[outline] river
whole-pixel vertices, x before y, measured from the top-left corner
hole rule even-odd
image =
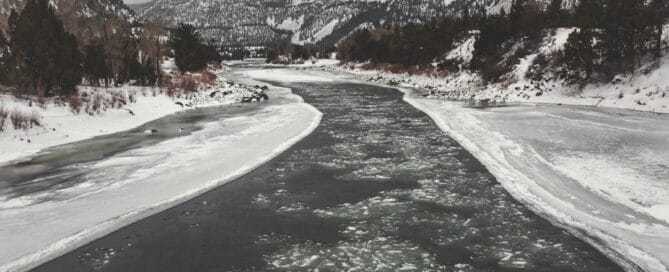
[[[247,271],[269,270],[290,271],[610,271],[622,271],[619,267],[591,246],[534,214],[510,196],[487,170],[467,151],[447,135],[426,115],[404,102],[399,91],[382,87],[358,84],[313,82],[285,84],[324,114],[320,126],[312,134],[277,157],[243,177],[175,207],[136,222],[41,266],[34,271]],[[19,186],[22,192],[42,185]]]

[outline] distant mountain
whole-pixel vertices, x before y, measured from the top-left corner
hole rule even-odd
[[[100,31],[100,27],[106,19],[113,19],[117,21],[129,24],[134,24],[138,22],[136,13],[120,0],[49,0],[64,22],[69,31],[76,32],[81,35],[93,35]],[[26,1],[27,0],[0,0],[0,29],[6,33],[8,18],[12,9],[16,9],[19,13]]]
[[[334,43],[354,30],[363,27],[377,26],[387,22],[427,22],[436,17],[459,14],[467,4],[471,7],[482,2],[489,13],[497,13],[503,8],[508,10],[513,0],[327,0],[227,0],[155,0],[152,2],[134,7],[141,18],[146,19],[160,18],[170,25],[181,23],[190,23],[199,28],[205,36],[224,44],[265,44],[280,38],[289,38],[296,43],[313,43],[321,41],[328,43]],[[571,7],[576,0],[564,0],[564,7]],[[551,0],[541,0],[544,5]]]

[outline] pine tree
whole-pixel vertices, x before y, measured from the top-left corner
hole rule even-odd
[[[654,28],[653,33],[654,45],[653,52],[656,59],[662,55],[662,40],[664,25],[666,21],[667,13],[667,7],[666,0],[652,0],[648,8],[649,10],[649,22],[652,28]]]
[[[594,38],[592,30],[588,29],[582,29],[573,31],[570,35],[563,51],[562,61],[566,64],[567,68],[563,75],[570,83],[581,83],[591,78],[594,71],[597,55],[593,45]]]
[[[65,31],[61,22],[57,17],[54,10],[47,0],[28,0],[15,22],[10,23],[11,33],[11,46],[13,57],[14,76],[12,78],[19,87],[25,88],[32,93],[40,96],[61,95],[73,90],[81,80],[80,55],[76,38]]]
[[[184,73],[190,71],[196,71],[205,68],[208,62],[220,60],[220,56],[216,50],[216,46],[208,46],[201,41],[201,36],[192,25],[185,24],[181,24],[171,31],[171,35],[169,43],[174,51],[176,64],[180,72]]]
[[[469,3],[465,4],[462,14],[462,24],[467,30],[469,27],[471,17],[469,7]]]
[[[509,23],[511,32],[515,35],[522,33],[525,26],[523,24],[524,17],[526,16],[525,11],[525,1],[521,0],[513,0],[511,8],[509,15]]]
[[[9,75],[11,67],[11,53],[10,44],[2,33],[0,33],[0,83],[7,84],[9,79]]]
[[[640,55],[643,51],[647,40],[649,39],[648,30],[644,22],[643,13],[644,7],[642,2],[637,0],[609,0],[605,8],[606,18],[617,18],[614,20],[605,20],[603,27],[603,48],[605,55],[605,71],[609,76],[622,72],[629,72],[635,69],[638,65]]]
[[[574,18],[576,25],[582,28],[592,28],[597,27],[601,23],[601,19],[603,16],[602,10],[604,9],[603,3],[599,0],[580,0],[579,4],[576,8]]]
[[[562,9],[562,0],[551,0],[551,4],[550,2],[547,12],[547,15],[549,23],[550,26],[555,27],[559,26],[563,24],[563,20],[564,12]]]
[[[97,43],[95,44],[87,45],[84,50],[85,52],[85,56],[83,64],[83,68],[84,74],[87,79],[89,83],[95,86],[100,86],[100,80],[105,79],[107,75],[107,67],[105,57],[104,49],[102,45]]]

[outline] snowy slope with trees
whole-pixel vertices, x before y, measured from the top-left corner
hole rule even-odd
[[[299,44],[323,42],[328,45],[334,44],[354,30],[362,26],[378,26],[391,22],[402,23],[429,22],[435,18],[460,14],[466,6],[473,7],[481,4],[491,13],[497,13],[504,9],[509,10],[511,0],[455,0],[451,1],[437,0],[390,0],[378,1],[356,0],[314,1],[296,1],[221,0],[207,1],[157,0],[137,7],[137,11],[140,17],[145,19],[162,18],[172,25],[183,22],[194,24],[208,37],[225,44],[262,45],[281,39],[287,39]],[[574,0],[564,1],[564,8],[573,7]],[[540,4],[545,5],[550,1],[542,0]]]

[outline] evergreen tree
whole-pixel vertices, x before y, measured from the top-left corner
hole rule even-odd
[[[172,30],[169,44],[174,51],[176,64],[180,72],[195,71],[205,68],[209,61],[220,61],[222,58],[213,45],[207,45],[202,42],[200,34],[195,29],[192,25],[185,24],[181,24]]]
[[[28,0],[21,13],[11,25],[11,46],[15,70],[13,79],[19,87],[25,88],[33,94],[45,96],[58,94],[63,95],[74,89],[81,79],[80,55],[77,41],[74,36],[66,32],[61,22],[57,17],[54,10],[49,4],[48,0]]]
[[[590,79],[594,71],[597,55],[593,46],[594,37],[591,29],[582,29],[580,30],[576,30],[570,34],[562,55],[562,61],[566,64],[567,68],[563,75],[569,82],[576,83],[582,82]]]
[[[605,61],[605,73],[611,76],[620,72],[627,72],[631,71],[637,67],[640,54],[644,51],[644,46],[649,37],[647,28],[644,22],[643,13],[644,7],[642,2],[637,0],[608,0],[606,7],[606,18],[615,18],[615,20],[604,20],[603,29],[603,35],[601,35]]]
[[[5,37],[1,32],[0,35],[0,83],[7,84],[9,79],[11,61],[12,59],[11,55],[11,51],[9,43]]]
[[[509,15],[509,24],[511,32],[513,35],[521,34],[524,27],[523,22],[525,15],[525,0],[513,0]]]
[[[466,28],[468,29],[469,27],[471,17],[470,13],[469,4],[467,3],[464,8],[463,10],[462,17],[462,25]]]
[[[549,26],[554,27],[561,26],[564,22],[563,23],[564,17],[564,12],[562,9],[562,0],[551,0],[547,11],[548,23]]]
[[[652,0],[648,8],[649,10],[648,15],[650,27],[654,28],[653,33],[654,46],[653,51],[655,58],[659,58],[662,53],[662,40],[664,25],[666,21],[667,13],[667,7],[666,0]]]
[[[601,0],[580,0],[579,5],[576,7],[574,19],[576,25],[582,28],[592,28],[596,27],[600,24],[603,13],[604,6]]]
[[[106,62],[105,57],[104,49],[102,45],[96,43],[96,44],[87,45],[84,50],[85,52],[85,56],[83,64],[83,68],[84,74],[89,83],[95,86],[100,86],[100,80],[105,79],[108,75]]]

